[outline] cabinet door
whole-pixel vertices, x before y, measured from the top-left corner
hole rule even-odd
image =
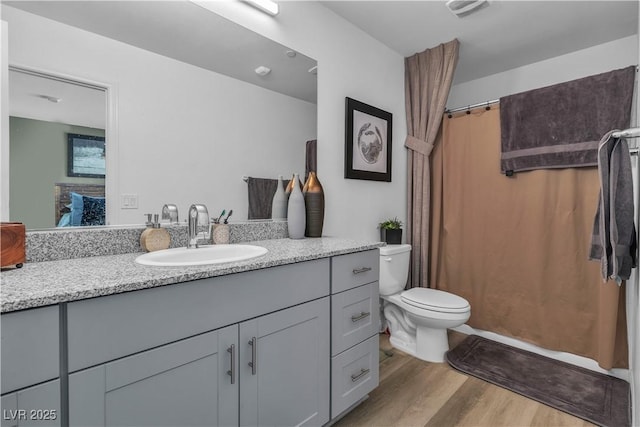
[[[240,393],[240,425],[245,426],[273,426],[322,425],[329,421],[330,375],[330,350],[329,297],[321,299],[257,318],[240,324],[240,345],[241,353],[240,374],[241,378]]]
[[[2,408],[2,416],[1,427],[18,427],[18,418],[17,393],[12,393],[2,396],[1,399],[0,404]]]
[[[2,427],[60,426],[60,380],[55,380],[36,386],[27,388],[14,393],[2,396]]]
[[[238,425],[238,384],[236,371],[233,383],[227,371],[231,371],[231,359],[235,356],[234,365],[237,366],[237,325],[200,335],[69,375],[69,412],[70,426],[193,426]],[[234,351],[226,351],[233,345]]]

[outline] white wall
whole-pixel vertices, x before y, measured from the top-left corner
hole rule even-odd
[[[634,35],[550,59],[538,62],[479,79],[455,85],[452,88],[447,103],[447,107],[455,108],[496,99],[505,96],[562,82],[638,64],[638,37]]]
[[[240,2],[209,2],[208,7],[231,20],[316,59],[318,63],[318,176],[325,190],[326,208],[324,234],[378,240],[377,223],[388,217],[406,218],[406,150],[403,145],[406,134],[406,122],[404,106],[404,60],[402,56],[383,45],[317,2],[280,1],[280,14],[272,18]],[[347,96],[393,113],[392,183],[344,179],[345,100]]]
[[[9,127],[8,104],[8,97],[4,96],[0,96],[0,220],[5,221],[9,221],[9,176],[10,171],[9,152]],[[0,22],[0,94],[8,93],[8,29],[5,22]]]
[[[116,162],[108,161],[107,191],[111,194],[138,194],[140,209],[122,210],[112,203],[108,215],[112,224],[142,223],[144,213],[159,213],[164,203],[177,203],[183,220],[191,203],[205,203],[216,217],[222,209],[234,209],[234,219],[247,219],[247,187],[241,176],[275,177],[279,174],[289,176],[293,172],[304,173],[304,157],[305,141],[316,138],[316,105],[295,99],[109,39],[8,7],[3,7],[2,19],[9,23],[9,60],[11,65],[25,66],[105,84],[110,87],[110,95],[115,101],[115,134],[107,134],[108,142],[117,142]]]

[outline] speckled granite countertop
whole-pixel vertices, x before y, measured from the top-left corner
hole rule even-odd
[[[140,253],[90,257],[55,261],[27,263],[21,268],[2,272],[0,276],[1,313],[108,295],[241,272],[367,250],[379,247],[384,243],[369,242],[338,238],[325,237],[298,240],[285,239],[267,240],[246,243],[266,247],[269,251],[266,255],[246,261],[204,266],[178,267],[161,267],[145,266],[135,263],[135,259]]]

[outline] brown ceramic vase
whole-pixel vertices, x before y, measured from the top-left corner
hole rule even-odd
[[[306,182],[303,188],[303,193],[305,202],[306,214],[306,223],[305,236],[310,237],[321,237],[324,218],[324,193],[323,188],[314,171],[310,172]]]

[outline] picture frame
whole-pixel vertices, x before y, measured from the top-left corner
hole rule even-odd
[[[388,112],[348,97],[345,97],[345,178],[391,182],[392,178],[391,168],[392,162],[392,114]]]
[[[69,133],[67,136],[67,176],[74,177],[104,178],[106,173],[105,148],[105,137]]]

